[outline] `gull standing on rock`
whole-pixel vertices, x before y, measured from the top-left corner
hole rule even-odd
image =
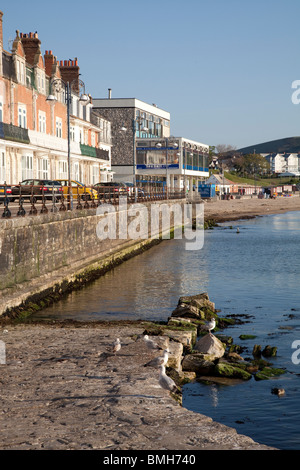
[[[144,367],[149,367],[147,366],[154,367],[158,367],[161,365],[167,366],[166,365],[168,361],[169,353],[168,355],[169,351],[170,350],[166,349],[165,348],[163,356],[160,356],[153,359],[145,364],[144,363]]]
[[[162,350],[162,348],[157,345],[159,344],[155,343],[152,339],[150,339],[148,335],[144,335],[144,340],[146,344],[148,349],[153,350]]]
[[[181,395],[181,392],[171,377],[167,376],[165,372],[165,367],[164,365],[160,365],[159,367],[160,371],[159,380],[159,385],[164,389],[174,393],[180,393]]]
[[[211,331],[215,329],[216,323],[215,318],[212,318],[210,321],[205,323],[205,330],[206,328],[211,335]]]
[[[117,352],[121,349],[121,345],[120,340],[118,337],[114,343],[112,351],[115,355],[116,353]]]

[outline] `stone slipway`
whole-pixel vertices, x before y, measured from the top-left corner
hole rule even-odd
[[[154,355],[148,352],[140,335],[145,331],[145,323],[76,323],[72,322],[43,324],[2,322],[0,326],[0,340],[4,342],[6,351],[6,363],[0,365],[1,425],[1,438],[0,449],[5,450],[158,450],[271,450],[271,448],[254,442],[251,438],[237,433],[234,429],[220,424],[205,416],[185,409],[158,385],[158,370],[142,366]],[[107,350],[116,338],[120,337],[122,344],[121,352],[111,356]]]

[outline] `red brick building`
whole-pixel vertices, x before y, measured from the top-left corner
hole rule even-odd
[[[80,102],[81,83],[77,58],[71,61],[58,61],[51,50],[46,50],[43,56],[41,50],[41,42],[37,32],[25,34],[17,31],[10,52],[3,50],[2,12],[0,12],[0,183],[15,184],[25,179],[63,179],[67,177],[68,167],[68,138],[66,92],[66,85],[68,81],[71,89],[70,116],[70,124],[71,178],[88,185],[101,181],[106,181],[111,169],[111,147],[110,122],[93,112],[92,97],[84,107]],[[55,102],[46,100],[51,93],[56,96]],[[54,80],[61,85],[59,90],[52,85]]]

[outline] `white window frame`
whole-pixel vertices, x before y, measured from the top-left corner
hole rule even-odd
[[[66,160],[61,160],[57,163],[59,163],[58,169],[59,173],[59,178],[57,179],[67,179],[68,177],[68,164]]]
[[[0,95],[0,122],[3,122],[3,99]]]
[[[26,105],[22,104],[18,104],[18,123],[19,127],[26,128],[27,128],[27,110]]]
[[[62,119],[57,117],[56,118],[56,137],[61,138],[62,138]]]
[[[80,181],[80,166],[79,162],[74,162],[73,167],[73,175],[74,175],[73,179],[76,181]]]
[[[46,133],[46,113],[42,111],[39,111],[39,132],[44,133]]]
[[[95,132],[92,131],[91,134],[91,146],[94,147],[96,146],[96,139]]]
[[[33,156],[31,155],[22,155],[21,161],[22,175],[22,180],[31,179],[33,178]]]
[[[39,178],[42,179],[49,179],[49,161],[47,157],[44,157],[39,160]]]
[[[6,181],[6,158],[5,151],[1,149],[0,152],[0,183],[5,183]]]
[[[97,165],[93,165],[92,168],[92,183],[93,185],[99,182],[99,166]]]

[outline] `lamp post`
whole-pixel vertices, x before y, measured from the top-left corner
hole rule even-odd
[[[52,89],[57,93],[64,89],[65,93],[65,102],[67,105],[67,129],[68,151],[67,157],[68,159],[68,210],[73,210],[73,195],[71,191],[71,163],[70,140],[70,108],[71,100],[72,86],[76,81],[79,85],[79,87],[83,88],[83,94],[80,95],[79,101],[84,105],[88,104],[89,98],[85,93],[85,87],[84,83],[80,80],[75,79],[70,84],[69,80],[66,84],[61,78],[57,78],[50,81],[50,93],[46,99],[47,102],[54,103],[57,101],[57,97],[53,94],[51,94]]]

